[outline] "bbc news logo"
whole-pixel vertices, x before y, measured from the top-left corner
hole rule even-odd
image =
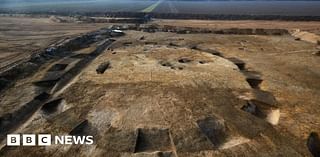
[[[31,134],[21,134],[23,135],[17,134],[8,134],[7,137],[7,146],[49,146],[53,144],[58,145],[74,145],[72,144],[81,145],[92,145],[93,143],[93,136],[73,136],[69,135],[63,136],[52,136],[49,134],[37,134],[39,135]]]

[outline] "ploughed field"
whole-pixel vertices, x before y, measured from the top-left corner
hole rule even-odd
[[[86,34],[73,37],[63,44],[57,44],[32,58],[24,66],[31,68],[30,74],[20,78],[7,79],[8,73],[0,74],[2,82],[11,82],[0,92],[0,156],[94,156],[98,157],[103,156],[113,157],[120,156],[150,157],[155,156],[183,157],[238,156],[312,156],[318,149],[319,140],[316,136],[320,131],[320,117],[319,98],[320,92],[319,49],[316,44],[304,41],[285,33],[272,33],[278,30],[268,30],[272,34],[267,35],[268,29],[255,29],[251,35],[246,34],[202,32],[198,29],[182,31],[177,28],[163,28],[159,25],[151,24],[130,27],[125,24],[124,34],[112,30],[116,28],[121,29],[122,25],[97,30]],[[5,137],[6,133],[48,133],[54,135],[94,136],[94,145],[56,145],[45,147],[7,147]]]
[[[143,1],[145,0],[119,0],[115,1],[107,0],[108,1],[99,0],[66,1],[25,1],[18,0],[14,1],[0,1],[0,11],[45,12],[149,12],[172,13],[202,14],[235,15],[274,15],[297,16],[320,16],[320,1],[181,1],[159,0]]]

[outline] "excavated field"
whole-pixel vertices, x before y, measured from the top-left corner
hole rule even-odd
[[[126,30],[124,36],[118,37],[97,33],[92,43],[66,54],[47,61],[33,75],[19,80],[12,86],[2,92],[0,96],[0,122],[1,126],[0,135],[1,145],[0,156],[106,156],[110,157],[123,156],[160,156],[180,157],[223,156],[312,156],[307,146],[307,140],[311,132],[320,132],[320,110],[319,106],[320,84],[320,57],[313,53],[319,51],[316,44],[299,40],[289,35],[232,35],[199,33],[195,34],[181,34],[166,32],[149,33],[140,31]],[[54,135],[94,135],[94,145],[54,145],[46,147],[10,147],[5,145],[5,137],[6,133],[48,133]]]

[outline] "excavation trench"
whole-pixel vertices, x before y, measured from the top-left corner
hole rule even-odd
[[[8,133],[17,128],[27,121],[43,104],[42,110],[48,113],[53,113],[58,108],[60,99],[55,100],[51,102],[44,104],[50,96],[48,93],[44,92],[33,98],[30,102],[28,102],[21,107],[14,111],[1,116],[0,119],[0,140],[2,141]],[[38,86],[53,87],[51,93],[53,94],[62,88],[66,85],[84,68],[95,58],[105,50],[112,42],[111,40],[106,40],[99,44],[95,51],[92,52],[89,57],[83,59],[75,64],[75,66],[66,72],[62,72],[59,70],[65,70],[68,64],[57,64],[52,67],[51,68],[43,79],[33,83]],[[73,131],[76,133],[79,131]]]
[[[69,64],[56,64],[52,66],[48,71],[61,71],[65,70],[68,65]]]
[[[135,152],[135,153],[142,152],[146,152],[165,151],[170,151],[172,150],[170,134],[169,129],[163,128],[152,128],[148,129],[140,128],[138,130],[138,135],[136,143]]]
[[[55,85],[51,91],[51,93],[54,93],[58,91],[64,87],[78,74],[93,60],[100,54],[109,46],[111,45],[114,40],[106,40],[98,44],[98,46],[88,57],[83,59],[80,61],[64,75],[63,75]]]
[[[50,114],[54,113],[58,111],[59,107],[62,103],[63,102],[63,98],[58,98],[53,100],[52,100],[44,104],[41,108],[42,111],[46,114]]]
[[[11,113],[8,113],[0,117],[0,140],[3,140],[8,133],[16,128],[21,124],[28,120],[30,116],[34,114],[36,112],[43,102],[45,102],[50,96],[48,93],[44,92],[36,96],[30,101],[23,105],[24,106],[20,108]]]

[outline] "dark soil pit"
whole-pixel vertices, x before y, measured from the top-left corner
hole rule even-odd
[[[319,136],[316,132],[312,132],[312,134],[311,132],[307,140],[307,146],[309,150],[314,157],[320,157],[320,140]]]
[[[45,92],[43,92],[41,93],[34,98],[34,99],[42,101],[47,100],[50,96],[51,95]]]
[[[98,141],[98,147],[101,148],[105,149],[108,152],[127,152],[134,153],[135,149],[136,142],[138,134],[137,130],[122,130],[112,127],[103,135],[103,139]]]
[[[48,71],[61,71],[65,70],[68,65],[69,64],[56,64],[52,66]]]
[[[63,74],[63,72],[59,71],[55,71],[57,72],[50,72],[46,73],[46,75],[40,80],[32,83],[35,84],[33,85],[44,87],[51,87],[55,85],[61,78]]]
[[[222,53],[219,52],[215,50],[211,50],[210,53],[213,55],[223,57]]]
[[[59,81],[57,80],[51,80],[53,81],[49,80],[51,81],[41,81],[33,82],[34,85],[41,87],[52,87]]]
[[[232,62],[236,65],[237,65],[237,66],[240,70],[244,70],[245,68],[245,62],[237,58],[231,57],[233,58],[227,58],[228,60]]]
[[[123,44],[124,46],[128,46],[134,44],[131,42],[124,42]]]
[[[48,102],[42,106],[41,110],[45,112],[46,114],[50,114],[56,112],[58,109],[60,104],[62,103],[63,99],[64,98],[58,98],[56,99],[55,99],[51,101]]]
[[[224,143],[225,143],[227,138],[228,138],[227,131],[224,121],[225,120],[220,119],[216,117],[206,117],[208,118],[198,120],[197,122],[198,126],[203,134],[205,134],[214,146],[216,148],[217,148]]]
[[[263,119],[269,123],[273,125],[277,125],[279,121],[280,115],[280,111],[278,107],[274,105],[270,105],[265,103],[249,100],[247,103],[247,105],[243,106],[241,109],[259,118]]]
[[[157,42],[148,41],[144,43],[147,45],[157,45]]]
[[[79,114],[76,110],[78,109],[76,108],[69,108],[69,109],[56,115],[49,119],[48,120],[51,124],[52,122],[52,127],[61,133],[72,133],[74,129],[86,122],[84,121],[88,121],[85,118],[80,115]]]
[[[12,82],[4,78],[0,78],[0,91],[11,85]]]
[[[266,118],[267,115],[261,111],[260,106],[261,108],[260,104],[259,107],[254,103],[250,101],[248,101],[247,104],[248,105],[246,105],[241,108],[242,110],[251,114],[257,117],[262,118]]]
[[[82,122],[81,123],[71,130],[69,134],[72,135],[76,136],[85,135],[85,130],[87,126],[88,128],[88,120],[85,120]]]
[[[2,140],[3,135],[7,134],[10,130],[18,126],[28,119],[35,111],[39,108],[43,101],[47,100],[50,96],[48,93],[44,92],[43,92],[41,93],[33,98],[34,99],[29,102],[28,102],[19,108],[15,111],[11,113],[8,113],[4,115],[0,118],[0,140]]]
[[[245,71],[243,73],[246,78],[246,80],[252,88],[259,88],[260,84],[262,83],[263,79],[261,79],[260,75],[255,72]]]
[[[192,61],[191,59],[187,58],[181,58],[177,61],[180,63],[188,63]]]
[[[261,88],[259,86],[262,82],[263,80],[260,78],[246,78],[246,80],[252,88]]]
[[[190,49],[197,50],[198,49],[197,45],[192,45],[191,44]]]
[[[208,61],[199,61],[199,64],[204,64],[208,63]]]
[[[316,56],[320,56],[320,51],[319,51],[312,53],[312,54]]]
[[[79,59],[85,58],[89,56],[88,54],[77,54],[70,57],[73,58],[81,58]]]
[[[177,66],[172,66],[171,69],[176,70],[183,70],[185,68],[180,66],[175,67]]]
[[[135,149],[135,153],[140,152],[145,152],[164,151],[168,151],[172,150],[171,140],[170,135],[169,129],[165,128],[152,128],[148,129],[144,128],[139,128],[138,130],[138,134],[137,141]]]
[[[110,69],[110,64],[111,64],[108,60],[107,62],[101,63],[96,70],[97,74],[103,74],[109,67]]]
[[[170,46],[177,47],[181,46],[175,43],[170,42],[169,45]]]
[[[160,64],[163,66],[168,67],[172,67],[173,65],[168,61],[159,61],[159,65]]]
[[[276,99],[275,98],[271,92],[261,90],[257,89],[256,89],[252,90],[253,99],[252,97],[250,101],[252,101],[254,103],[260,103],[258,102],[262,103],[267,104],[271,106],[275,106],[277,103]]]
[[[251,104],[248,100],[247,104],[241,107],[242,110],[252,114],[255,114],[257,110],[257,106],[252,103]]]

